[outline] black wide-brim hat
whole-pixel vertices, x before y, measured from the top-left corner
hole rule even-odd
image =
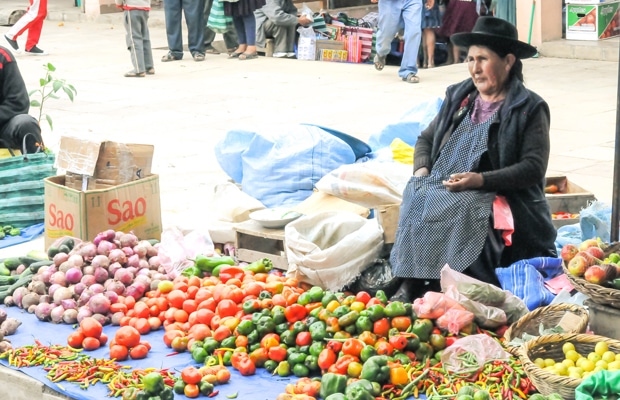
[[[471,46],[483,46],[491,48],[492,50],[499,49],[504,50],[507,54],[512,53],[518,58],[523,59],[533,57],[537,52],[535,47],[518,40],[518,33],[516,27],[509,22],[499,18],[493,17],[479,17],[471,32],[465,33],[458,33],[451,36],[450,39],[453,44],[460,47],[468,48]]]

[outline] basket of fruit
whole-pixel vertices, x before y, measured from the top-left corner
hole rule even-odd
[[[523,344],[520,353],[520,358],[527,375],[540,393],[547,395],[558,392],[565,400],[575,400],[575,388],[581,383],[582,379],[600,370],[606,370],[615,371],[620,370],[620,341],[597,335],[583,334],[562,334],[544,335]]]
[[[620,309],[620,255],[614,251],[619,247],[617,243],[607,246],[594,239],[590,239],[583,242],[578,246],[570,244],[564,245],[561,251],[564,272],[574,288],[580,292],[588,296],[596,303]]]
[[[558,327],[562,327],[564,333],[585,333],[589,319],[589,315],[586,309],[578,305],[565,303],[559,303],[538,308],[524,315],[507,329],[504,335],[507,351],[516,356],[518,355],[520,344],[517,342],[523,343],[543,334],[546,329]]]

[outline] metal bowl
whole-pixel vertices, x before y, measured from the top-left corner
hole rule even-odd
[[[249,216],[251,219],[257,222],[262,226],[266,228],[276,229],[283,228],[287,224],[300,217],[302,214],[292,210],[283,208],[269,208],[252,212]]]

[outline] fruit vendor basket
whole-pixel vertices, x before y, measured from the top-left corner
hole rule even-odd
[[[574,378],[566,376],[561,376],[541,368],[533,362],[538,358],[545,359],[552,359],[557,362],[561,362],[565,358],[563,350],[563,345],[568,342],[572,343],[578,353],[585,357],[595,349],[597,343],[602,342],[606,342],[610,351],[616,353],[620,352],[620,341],[597,335],[583,334],[554,334],[541,336],[523,344],[521,348],[519,357],[527,375],[539,392],[544,395],[548,395],[552,393],[558,393],[566,400],[575,400],[575,389],[583,380]]]
[[[563,263],[563,270],[569,281],[576,290],[588,296],[594,302],[598,304],[607,305],[615,308],[620,309],[620,290],[600,285],[600,284],[591,283],[580,277],[571,274],[568,270],[565,263]]]
[[[560,326],[564,329],[565,333],[583,333],[586,331],[589,319],[589,315],[586,309],[578,305],[565,303],[560,303],[538,308],[526,314],[508,328],[504,335],[507,344],[517,338],[522,338],[524,333],[534,336],[540,336],[540,326],[543,325],[544,329]],[[515,346],[507,345],[507,351],[518,357],[520,346]]]

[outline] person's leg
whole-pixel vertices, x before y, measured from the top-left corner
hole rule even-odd
[[[210,29],[207,25],[213,3],[213,0],[205,0],[203,15],[204,21],[204,42],[205,50],[209,50],[213,49],[212,44],[216,36],[216,33]]]
[[[243,17],[239,16],[233,16],[233,22],[238,40],[239,45],[237,50],[236,50],[235,54],[239,54],[244,52],[247,47],[247,43],[245,27]]]
[[[226,31],[223,35],[226,47],[227,48],[229,52],[235,50],[239,45],[236,32],[233,28],[230,30]]]
[[[402,12],[402,16],[404,23],[404,50],[399,71],[399,76],[404,79],[408,78],[410,74],[417,75],[418,71],[417,62],[421,40],[421,24],[422,0],[405,0]]]
[[[175,59],[179,60],[183,58],[182,27],[181,25],[182,21],[182,12],[181,8],[182,0],[165,0],[164,2],[165,23],[168,46],[170,55]]]
[[[424,38],[425,54],[427,58],[427,64],[429,68],[435,67],[434,57],[434,53],[436,41],[434,30],[431,28],[426,28],[423,33]]]
[[[280,57],[285,57],[287,52],[291,51],[293,50],[289,50],[289,44],[288,31],[286,26],[279,26],[275,24],[270,20],[266,20],[263,24],[263,28],[265,32],[265,38],[273,38],[274,42],[274,57],[277,54],[282,56]]]
[[[0,130],[0,138],[5,145],[11,148],[23,150],[24,138],[26,143],[26,151],[29,153],[33,153],[37,151],[39,145],[42,145],[41,130],[38,122],[35,118],[28,114],[22,114],[16,116],[9,120],[7,124]],[[27,136],[25,136],[29,133],[33,134]]]
[[[38,13],[38,9],[40,5],[40,0],[30,0],[30,4],[25,13],[8,31],[5,35],[9,40],[15,40],[28,29],[30,24],[36,19]]]
[[[192,55],[199,54],[203,55],[204,60],[204,28],[205,24],[204,19],[204,0],[183,0],[183,9],[188,31],[188,46],[189,50]]]
[[[32,6],[37,8],[37,13],[35,17],[28,26],[28,35],[25,47],[26,51],[29,51],[35,47],[39,42],[44,21],[47,15],[47,4],[48,0],[33,0]]]
[[[126,39],[133,67],[133,73],[128,73],[124,76],[130,77],[137,76],[145,76],[145,65],[143,49],[141,19],[137,10],[133,11],[126,11],[124,13],[124,24],[127,32]]]
[[[255,17],[253,13],[246,16],[243,16],[243,20],[246,32],[246,40],[248,47],[246,53],[256,53],[256,21]]]
[[[378,21],[378,30],[376,36],[376,47],[375,68],[381,70],[385,64],[385,59],[391,50],[391,44],[395,36],[399,29],[401,11],[404,0],[381,0],[378,4],[378,10],[379,14]]]
[[[154,74],[154,63],[152,53],[152,48],[150,38],[150,33],[148,25],[148,21],[150,12],[149,11],[145,11],[141,13],[142,18],[141,21],[141,33],[143,45],[143,52],[144,64],[147,74]]]

